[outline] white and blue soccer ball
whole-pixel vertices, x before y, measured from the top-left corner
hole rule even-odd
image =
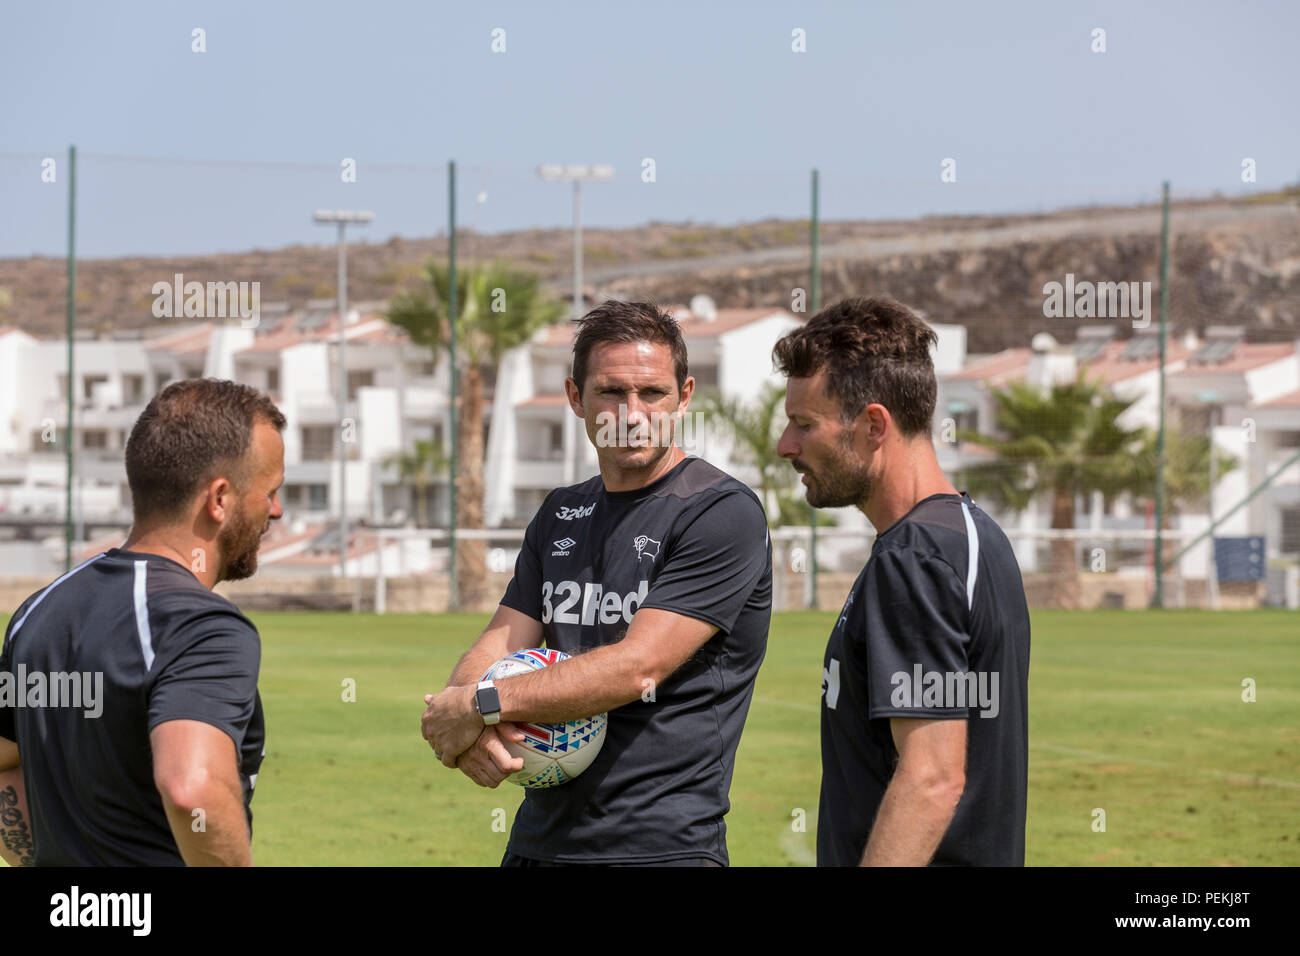
[[[506,779],[527,788],[538,789],[559,786],[578,776],[594,761],[603,744],[607,723],[607,713],[556,724],[515,722],[526,738],[520,744],[505,740],[505,745],[512,755],[523,758],[524,767]],[[534,648],[515,652],[496,662],[484,674],[481,680],[498,680],[538,670],[570,656],[559,650]]]

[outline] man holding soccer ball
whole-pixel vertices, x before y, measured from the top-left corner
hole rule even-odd
[[[824,660],[821,715],[823,773],[817,840],[818,865],[1024,865],[1027,774],[1027,684],[1031,630],[1020,572],[1007,536],[964,494],[959,494],[939,469],[931,437],[937,385],[929,352],[936,334],[908,309],[890,298],[853,298],[831,305],[779,341],[773,351],[777,366],[789,379],[785,408],[789,421],[777,449],[803,477],[808,503],[819,508],[857,506],[879,531],[870,555],[832,631]]]
[[[421,731],[441,760],[484,786],[495,786],[523,765],[505,749],[504,740],[521,741],[518,722],[558,723],[608,712],[606,737],[593,763],[577,777],[556,788],[528,790],[516,816],[503,865],[589,864],[727,865],[725,823],[734,759],[767,640],[771,603],[771,551],[763,507],[749,487],[679,448],[673,439],[675,422],[687,410],[694,388],[680,331],[671,316],[648,304],[608,301],[586,315],[574,340],[573,376],[566,382],[567,397],[597,451],[600,475],[550,493],[528,527],[512,581],[486,630],[459,661],[444,692],[428,696]],[[478,687],[479,678],[497,661],[516,651],[541,645],[573,655],[536,671]]]

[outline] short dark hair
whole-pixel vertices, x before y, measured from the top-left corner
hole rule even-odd
[[[937,388],[930,348],[937,344],[937,334],[908,308],[890,297],[853,297],[836,302],[817,313],[805,325],[784,335],[772,350],[776,368],[787,377],[806,378],[825,368],[827,393],[840,404],[841,420],[846,424],[854,420],[868,404],[879,403],[889,410],[903,435],[910,437],[931,432]]]
[[[251,443],[254,424],[262,419],[281,432],[287,423],[283,414],[267,396],[252,387],[231,381],[206,378],[175,381],[150,400],[133,427],[125,449],[125,464],[136,520],[180,518],[186,505],[199,488],[224,471],[237,489],[250,479],[243,461]]]
[[[686,346],[677,321],[668,313],[652,302],[627,302],[610,299],[591,310],[578,323],[578,331],[574,339],[572,377],[581,395],[587,374],[590,353],[597,344],[647,342],[667,345],[670,349],[679,394],[683,388],[688,375],[688,359]]]

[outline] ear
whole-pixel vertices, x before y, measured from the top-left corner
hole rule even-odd
[[[695,386],[695,380],[692,376],[688,376],[681,389],[679,403],[677,411],[680,416],[685,413],[692,398]]]
[[[865,437],[870,446],[876,447],[883,443],[887,435],[893,428],[892,417],[886,407],[878,403],[870,403],[863,409],[855,423],[855,430]]]
[[[566,394],[570,407],[576,416],[585,419],[585,412],[580,394],[576,382],[571,378],[566,378],[565,383]]]
[[[218,524],[224,522],[231,512],[234,505],[234,490],[225,477],[218,477],[211,481],[205,492],[203,512],[209,519]]]

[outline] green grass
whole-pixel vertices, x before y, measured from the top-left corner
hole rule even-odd
[[[1027,862],[1032,865],[1296,865],[1300,853],[1300,616],[1286,612],[1042,612],[1034,613],[1030,687],[1030,762]],[[485,615],[350,616],[334,614],[266,613],[253,615],[263,637],[262,689],[269,743],[255,797],[255,858],[260,865],[498,864],[521,791],[510,784],[486,791],[437,763],[418,732],[424,693],[441,687],[461,651],[476,637]],[[727,829],[733,865],[798,865],[812,862],[820,774],[819,695],[822,656],[834,613],[777,614],[737,760]],[[1256,681],[1257,702],[1241,701],[1243,677]],[[343,702],[343,681],[356,680],[356,703]],[[1106,811],[1106,832],[1092,830],[1096,807]],[[806,833],[793,827],[799,809],[806,812]]]

